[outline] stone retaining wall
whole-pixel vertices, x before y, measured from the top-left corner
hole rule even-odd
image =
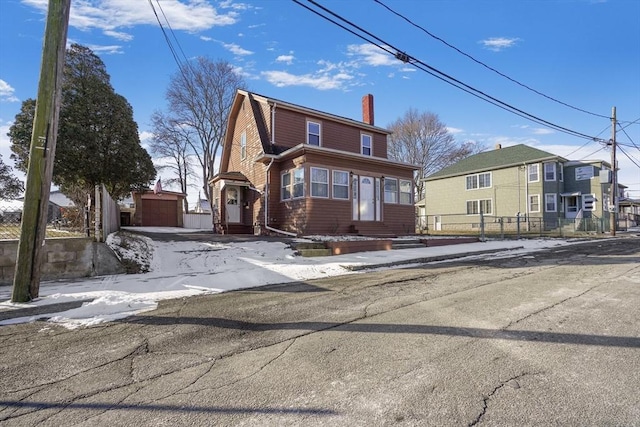
[[[47,280],[68,279],[100,275],[124,273],[124,269],[112,251],[106,244],[96,242],[89,238],[57,238],[45,240],[43,264],[41,268],[41,280]],[[0,285],[12,285],[14,276],[18,247],[18,240],[0,241]]]

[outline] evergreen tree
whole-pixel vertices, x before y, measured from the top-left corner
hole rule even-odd
[[[1,154],[0,157],[0,199],[6,200],[10,199],[14,199],[19,196],[24,191],[24,187],[23,182],[13,175],[11,167],[3,162]]]
[[[155,178],[155,170],[150,156],[140,144],[137,125],[133,119],[133,109],[124,97],[115,93],[110,83],[110,79],[103,61],[88,48],[75,44],[67,51],[65,62],[59,128],[52,181],[80,205],[84,204],[87,194],[91,194],[95,185],[103,183],[114,199],[123,198],[134,188],[144,187]],[[26,99],[8,134],[12,143],[12,156],[16,161],[16,167],[25,171],[27,166],[35,101]]]

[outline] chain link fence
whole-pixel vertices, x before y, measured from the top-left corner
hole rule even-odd
[[[55,207],[49,209],[46,231],[46,238],[63,237],[77,237],[89,235],[90,229],[86,226],[87,222],[87,213],[76,207],[65,207],[63,208]],[[22,209],[0,209],[0,240],[19,240],[21,233]]]
[[[486,215],[474,216],[463,214],[455,214],[451,215],[426,215],[417,217],[416,229],[419,234],[438,235],[458,235],[477,236],[481,238],[504,238],[537,237],[565,237],[589,234],[597,234],[609,231],[609,219],[592,217],[571,219],[563,218],[546,219],[538,217],[514,216],[490,216]]]

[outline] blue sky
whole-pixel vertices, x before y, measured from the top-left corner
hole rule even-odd
[[[490,148],[524,143],[574,160],[593,159],[610,160],[610,151],[601,143],[561,132],[506,111],[450,85],[422,71],[427,65],[522,111],[581,134],[609,140],[611,133],[610,111],[614,105],[623,130],[618,132],[618,141],[631,160],[619,151],[620,182],[628,186],[631,197],[640,198],[640,91],[640,0],[543,0],[539,1],[437,0],[316,0],[320,4],[377,37],[364,40],[325,20],[291,0],[220,1],[208,0],[162,0],[158,1],[186,58],[201,56],[228,61],[245,77],[250,90],[281,100],[360,120],[362,95],[372,93],[375,99],[375,124],[384,128],[411,108],[436,113],[458,140],[480,142]],[[105,62],[114,89],[131,103],[144,145],[148,137],[152,111],[165,108],[164,92],[177,67],[147,0],[73,0],[68,40],[90,47]],[[47,0],[0,0],[0,155],[12,166],[7,132],[23,100],[37,94]],[[400,50],[419,61],[420,68],[400,61],[370,42]],[[490,70],[445,44],[441,40],[514,80],[547,96],[542,96]],[[319,10],[306,0],[299,0],[304,5]],[[197,197],[197,188],[189,198]]]

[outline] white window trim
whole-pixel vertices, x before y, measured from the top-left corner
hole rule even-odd
[[[304,168],[300,167],[300,168],[293,169],[291,172],[291,191],[292,199],[301,199],[305,197],[305,172]],[[302,173],[302,195],[298,196],[295,196],[295,173],[299,171],[303,172]]]
[[[316,146],[322,146],[322,127],[320,122],[315,121],[311,120],[307,120],[306,123],[306,143],[310,145],[316,145],[314,144],[310,144],[309,139],[309,135],[313,133],[310,132],[309,125],[312,124],[316,124],[318,127],[318,145]]]
[[[555,193],[548,193],[546,194],[545,195],[545,212],[556,212],[558,211],[557,194]],[[552,210],[548,210],[547,207],[547,197],[551,197],[549,196],[553,196],[553,201],[554,209]]]
[[[326,168],[314,167],[310,167],[309,177],[310,189],[310,197],[315,198],[328,199],[330,194],[329,190],[330,182],[330,170]],[[327,188],[327,196],[313,195],[313,183],[320,184],[325,184]],[[313,170],[321,170],[326,171],[327,175],[327,182],[319,182],[313,181]]]
[[[293,198],[292,187],[292,176],[291,171],[283,171],[281,174],[280,189],[281,187],[281,201],[287,201],[292,199]],[[289,176],[289,184],[286,186],[283,185],[284,181],[283,177],[288,174]],[[291,197],[286,198],[284,197],[284,193],[283,189],[287,188]]]
[[[369,156],[373,156],[373,136],[369,134],[361,133],[361,149],[360,154]],[[369,148],[368,146],[370,153],[368,154],[364,154],[364,148],[365,148],[364,144],[364,140],[365,136],[369,138]]]
[[[240,154],[241,160],[247,159],[246,158],[247,154],[246,139],[246,131],[243,131],[240,136]]]
[[[466,213],[467,216],[478,216],[480,215],[481,207],[481,202],[486,201],[490,201],[491,205],[491,211],[489,212],[482,212],[483,215],[493,215],[493,200],[492,198],[488,198],[486,199],[474,199],[466,200],[465,203],[465,211],[467,211],[467,206],[469,202],[473,202],[476,205],[478,213]]]
[[[541,201],[540,194],[530,194],[529,197],[528,203],[529,213],[537,213],[541,212]],[[533,197],[537,197],[538,199],[538,208],[537,210],[533,210],[531,206],[532,206],[532,203],[531,202]]]
[[[336,170],[331,170],[331,195],[333,199],[340,200],[349,200],[350,196],[350,188],[351,184],[350,179],[350,174],[348,171]],[[335,173],[341,173],[346,174],[347,178],[347,184],[334,184]],[[347,194],[346,198],[338,197],[335,196],[335,187],[336,185],[347,188]]]
[[[564,166],[562,163],[558,163],[559,166],[558,171],[558,178],[560,182],[564,182]]]
[[[398,179],[396,178],[389,178],[385,177],[384,180],[382,187],[383,192],[384,196],[384,203],[387,204],[398,204],[399,202],[399,186]],[[387,196],[386,186],[387,180],[396,182],[395,199],[395,201],[387,201],[387,199],[386,194]]]
[[[493,184],[492,171],[487,171],[489,172],[485,172],[474,174],[466,175],[465,178],[465,188],[468,192],[469,191],[492,188]],[[480,186],[480,175],[489,175],[490,185],[488,186]],[[469,188],[467,185],[467,178],[469,177],[473,177],[475,176],[476,178],[476,182],[477,186],[475,187]]]
[[[412,180],[400,179],[399,178],[398,187],[398,203],[404,205],[413,205],[413,184]],[[407,182],[409,183],[409,187],[410,189],[408,193],[404,192],[403,194],[402,189],[402,184],[403,182]],[[402,197],[400,197],[404,194],[409,194],[409,203],[403,203],[402,201]]]
[[[548,163],[543,163],[543,167],[544,179],[545,182],[555,182],[557,179],[557,164],[554,162],[546,162]],[[551,179],[547,179],[547,166],[551,166],[553,171],[553,178]]]
[[[539,182],[540,180],[540,171],[539,164],[528,164],[527,167],[527,181],[530,182]],[[537,179],[533,180],[531,178],[531,174],[530,169],[531,167],[535,167]]]

